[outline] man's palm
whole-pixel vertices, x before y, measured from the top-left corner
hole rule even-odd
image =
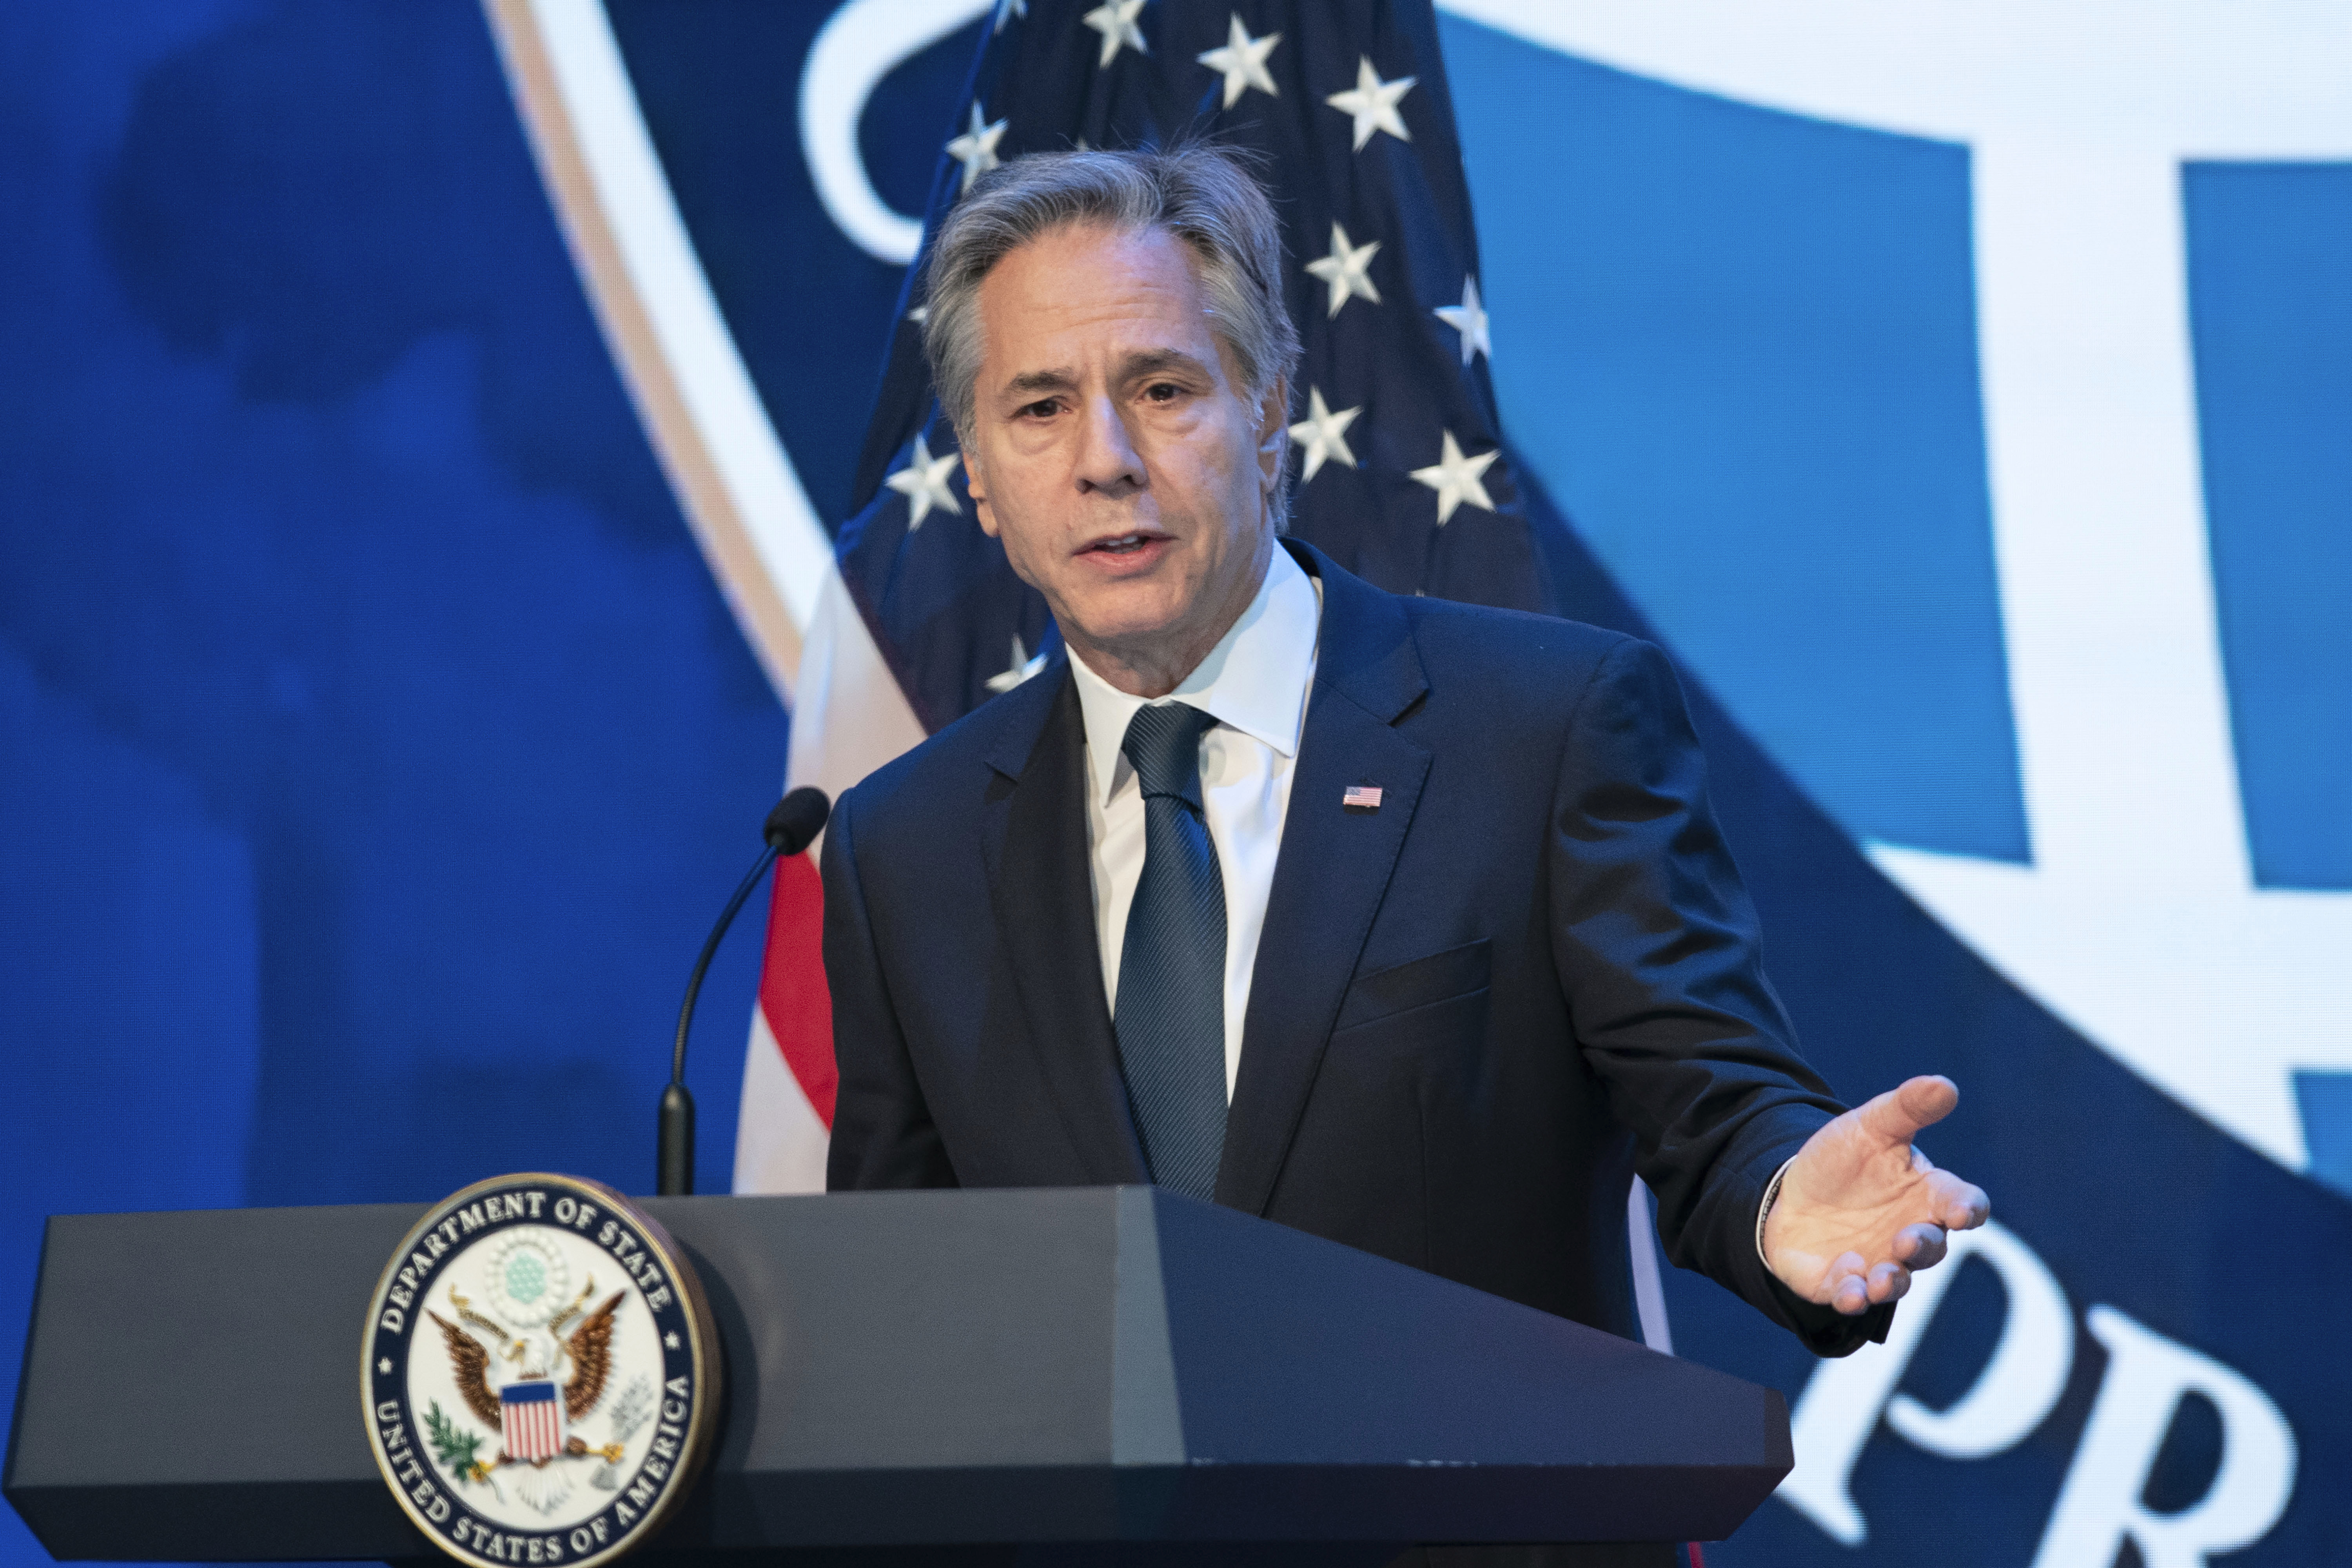
[[[1980,1189],[1936,1166],[1911,1143],[1919,1130],[1943,1119],[1958,1103],[1958,1088],[1940,1076],[1914,1079],[1832,1121],[1814,1133],[1790,1165],[1763,1231],[1765,1257],[1774,1274],[1801,1297],[1852,1315],[1906,1293],[1912,1270],[1931,1267],[1945,1256],[1947,1231],[1979,1226],[1990,1215],[1989,1200]]]

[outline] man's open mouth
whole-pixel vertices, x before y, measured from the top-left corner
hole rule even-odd
[[[1097,541],[1087,547],[1087,552],[1099,552],[1116,556],[1132,554],[1150,544],[1166,540],[1168,535],[1148,531],[1139,531]]]

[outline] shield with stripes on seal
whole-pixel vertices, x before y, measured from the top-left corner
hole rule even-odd
[[[507,1384],[499,1392],[502,1436],[507,1456],[517,1462],[538,1463],[555,1458],[563,1452],[564,1437],[563,1405],[557,1386],[551,1379],[523,1378]]]

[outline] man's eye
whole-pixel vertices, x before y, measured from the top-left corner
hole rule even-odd
[[[1145,397],[1152,402],[1163,404],[1173,401],[1181,395],[1181,389],[1171,384],[1160,383],[1152,384],[1146,389]]]
[[[1024,417],[1041,418],[1049,417],[1055,410],[1056,405],[1052,399],[1039,401],[1024,406],[1019,412]]]

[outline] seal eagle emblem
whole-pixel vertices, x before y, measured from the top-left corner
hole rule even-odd
[[[426,1211],[389,1263],[371,1301],[361,1372],[371,1443],[384,1478],[407,1514],[442,1551],[478,1568],[544,1563],[592,1568],[647,1539],[688,1486],[711,1444],[719,1345],[699,1283],[662,1228],[615,1191],[578,1178],[536,1173],[495,1178],[466,1188]]]

